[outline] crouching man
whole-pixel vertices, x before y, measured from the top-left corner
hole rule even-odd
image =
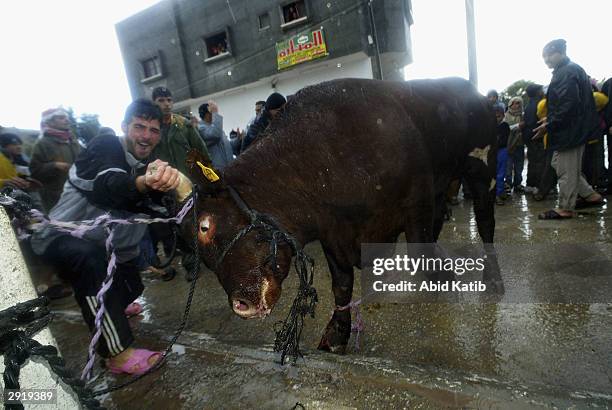
[[[90,220],[108,212],[114,217],[123,218],[147,215],[147,202],[159,200],[163,193],[175,189],[180,183],[180,173],[161,160],[150,162],[149,156],[159,141],[162,116],[160,109],[152,102],[143,99],[134,101],[127,109],[122,125],[123,137],[116,137],[112,131],[98,135],[78,157],[71,169],[60,200],[49,213],[50,218],[62,221],[75,221]],[[161,353],[132,347],[134,340],[126,315],[126,309],[144,290],[139,273],[138,257],[140,252],[138,244],[146,233],[147,225],[135,225],[118,225],[114,227],[113,245],[117,256],[117,267],[112,285],[105,295],[105,312],[102,322],[102,336],[98,345],[98,353],[107,359],[107,367],[114,373],[142,374],[160,359]],[[94,319],[99,305],[96,296],[107,273],[107,257],[105,247],[105,229],[100,227],[85,234],[82,239],[48,228],[38,232],[32,237],[32,246],[35,252],[57,267],[61,276],[70,281],[85,321],[93,333],[95,328]]]

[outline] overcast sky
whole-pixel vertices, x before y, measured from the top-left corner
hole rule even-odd
[[[102,123],[118,131],[124,110],[131,98],[113,25],[124,18],[157,2],[157,0],[107,0],[103,1],[67,0],[42,1],[20,0],[3,0],[1,6],[0,42],[2,93],[0,105],[0,125],[38,129],[41,111],[60,105],[73,107],[76,113],[98,113]],[[551,39],[561,37],[568,41],[568,54],[598,80],[612,75],[612,57],[608,45],[610,37],[608,20],[612,10],[612,0],[584,0],[580,2],[568,0],[475,0],[479,87],[482,93],[493,87],[501,91],[515,80],[523,78],[546,84],[550,78],[550,72],[541,61],[541,47]],[[413,0],[415,24],[412,28],[414,63],[406,69],[407,78],[437,77],[454,75],[467,77],[467,68],[464,0]]]
[[[612,36],[609,19],[612,11],[612,0],[584,0],[579,2],[571,0],[475,0],[476,37],[479,89],[484,93],[493,88],[501,91],[518,79],[524,79],[548,85],[552,73],[545,65],[541,57],[542,48],[549,41],[556,38],[564,38],[567,42],[567,55],[579,64],[593,77],[599,80],[612,76],[612,55],[607,44]],[[464,0],[412,0],[413,5],[414,23],[411,30],[414,62],[406,68],[406,78],[432,78],[457,75],[468,78],[467,47]]]

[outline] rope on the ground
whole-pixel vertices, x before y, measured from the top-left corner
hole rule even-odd
[[[41,297],[14,306],[0,312],[0,354],[4,356],[5,369],[3,377],[5,389],[20,389],[19,377],[21,368],[27,359],[31,357],[39,357],[47,362],[52,372],[58,375],[61,380],[75,393],[82,406],[89,409],[101,409],[99,401],[95,399],[92,390],[85,385],[85,383],[66,369],[64,360],[58,356],[58,351],[54,346],[41,344],[31,337],[48,325],[51,320],[48,307],[49,300],[45,297]],[[6,409],[23,409],[23,404],[5,404]]]

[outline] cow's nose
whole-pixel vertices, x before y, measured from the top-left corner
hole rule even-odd
[[[270,309],[259,308],[249,301],[243,298],[232,298],[231,302],[234,313],[241,317],[245,319],[256,318],[261,318],[266,316],[270,313]]]

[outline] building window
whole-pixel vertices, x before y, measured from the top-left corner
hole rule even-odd
[[[261,15],[260,14],[258,18],[259,24],[259,30],[264,30],[269,28],[270,26],[270,15],[269,13],[265,13]]]
[[[281,6],[281,14],[282,22],[281,27],[284,28],[296,25],[307,20],[307,14],[305,2],[304,0],[300,0],[287,3]]]
[[[141,61],[143,72],[143,77],[142,81],[146,81],[162,77],[162,73],[160,55],[155,56]]]
[[[204,39],[206,54],[205,62],[220,59],[226,56],[230,56],[231,54],[230,44],[229,39],[228,32],[227,30],[222,32],[207,36]]]

